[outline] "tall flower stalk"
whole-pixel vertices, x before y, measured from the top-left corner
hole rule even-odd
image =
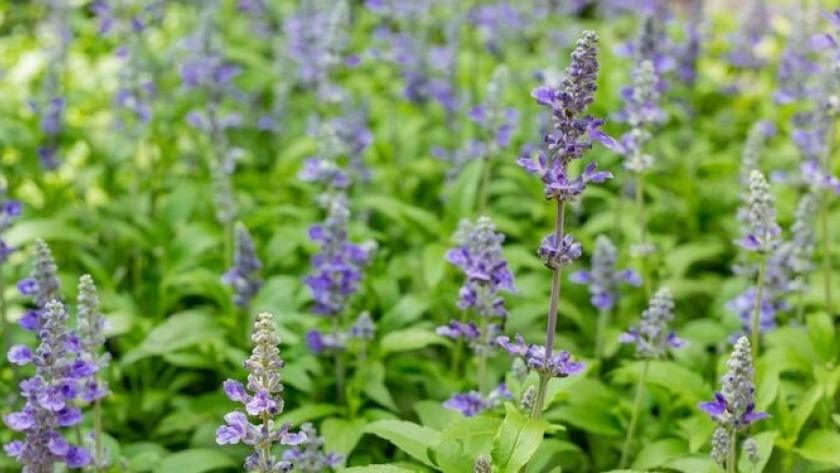
[[[749,191],[749,209],[747,219],[748,227],[744,236],[736,242],[741,248],[758,255],[758,269],[756,279],[756,293],[753,312],[749,327],[753,357],[757,357],[759,344],[761,313],[765,302],[764,295],[768,256],[778,248],[781,230],[776,221],[775,200],[770,192],[768,183],[762,173],[754,169],[750,174]]]
[[[649,308],[642,312],[641,322],[638,328],[632,328],[618,338],[621,343],[636,343],[636,355],[644,360],[642,370],[638,380],[632,414],[623,446],[620,463],[620,468],[626,466],[634,438],[637,425],[641,412],[641,405],[647,376],[651,360],[664,357],[669,348],[680,348],[686,345],[685,341],[677,337],[675,332],[668,327],[673,320],[674,303],[670,290],[666,288],[660,288],[650,301]]]
[[[634,286],[639,286],[643,283],[641,277],[636,271],[629,269],[621,270],[617,269],[617,249],[610,239],[604,235],[599,235],[596,241],[596,245],[592,260],[591,270],[581,270],[571,274],[569,278],[571,282],[581,284],[588,284],[591,296],[590,301],[593,306],[599,310],[599,314],[595,339],[595,352],[596,358],[601,359],[604,355],[604,336],[612,312],[618,302],[619,294],[619,284],[624,283]]]
[[[517,335],[515,344],[511,344],[509,337],[499,337],[498,342],[511,353],[522,356],[528,366],[539,374],[537,397],[531,415],[534,419],[540,417],[544,406],[548,380],[552,377],[564,377],[581,371],[584,365],[570,361],[570,354],[565,351],[555,354],[554,345],[560,295],[562,269],[581,256],[581,244],[574,241],[573,235],[564,233],[565,204],[575,200],[582,194],[589,182],[600,183],[612,177],[611,173],[597,171],[595,162],[588,164],[581,174],[573,177],[569,168],[573,161],[583,158],[585,152],[592,147],[592,140],[612,141],[598,129],[605,121],[586,114],[587,107],[594,101],[599,67],[597,56],[598,37],[594,31],[584,31],[572,54],[572,58],[558,89],[547,86],[538,87],[531,93],[539,104],[551,108],[553,125],[544,138],[545,148],[535,156],[523,156],[517,161],[528,173],[539,176],[544,185],[545,199],[556,201],[555,231],[544,238],[538,252],[547,268],[552,271],[551,294],[548,311],[545,346],[526,345],[521,336]]]
[[[254,452],[246,458],[244,465],[246,470],[267,473],[287,472],[292,470],[292,464],[284,460],[278,460],[272,452],[272,447],[277,444],[288,445],[297,445],[307,440],[306,434],[290,432],[290,424],[276,425],[274,418],[283,412],[284,407],[282,378],[280,372],[284,365],[279,349],[280,339],[276,332],[276,325],[273,320],[273,314],[261,313],[257,316],[251,341],[255,344],[251,354],[244,364],[244,368],[249,372],[247,386],[231,378],[224,382],[224,392],[230,400],[241,403],[246,411],[235,410],[225,415],[225,423],[217,431],[216,442],[221,445],[242,443],[254,447]],[[255,417],[258,423],[252,423],[247,417]]]
[[[497,348],[496,338],[500,335],[507,313],[504,301],[499,294],[503,291],[512,292],[516,290],[513,277],[502,254],[503,235],[497,232],[489,217],[480,217],[475,223],[462,221],[456,236],[458,246],[447,253],[447,260],[464,271],[466,279],[460,291],[458,306],[461,310],[473,312],[476,320],[466,321],[452,320],[449,325],[438,327],[437,333],[455,339],[464,339],[472,349],[477,363],[477,381],[479,390],[453,396],[443,405],[467,415],[473,415],[496,405],[508,394],[505,385],[497,387],[493,392],[489,392],[489,380],[487,376],[487,361]]]
[[[101,374],[107,366],[111,356],[106,353],[101,353],[105,340],[104,332],[106,323],[104,316],[99,312],[99,301],[92,276],[84,275],[79,280],[77,326],[76,335],[81,349],[80,357],[90,368],[90,373],[83,381],[84,387],[81,394],[82,399],[93,404],[93,453],[92,462],[94,470],[98,472],[107,466],[102,443],[103,431],[103,422],[101,400],[109,394],[107,382],[103,380]]]
[[[715,400],[699,404],[699,408],[710,415],[718,423],[712,439],[712,458],[728,473],[737,473],[737,442],[739,434],[748,431],[753,422],[769,417],[767,413],[755,411],[755,393],[753,359],[751,346],[747,337],[740,337],[736,343],[732,354],[727,364],[728,370],[721,379],[721,390],[715,393]]]
[[[10,345],[10,326],[7,316],[7,305],[5,297],[5,291],[6,283],[4,271],[8,257],[16,250],[4,240],[3,235],[12,225],[17,218],[19,218],[22,212],[22,205],[19,201],[8,198],[5,183],[0,179],[0,330],[2,330],[2,346],[0,346],[0,351],[4,351],[8,349]]]

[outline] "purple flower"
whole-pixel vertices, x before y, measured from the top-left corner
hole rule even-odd
[[[609,311],[614,307],[618,298],[618,287],[621,282],[635,286],[641,285],[641,276],[633,270],[618,270],[616,266],[617,254],[616,248],[608,237],[601,235],[596,239],[596,248],[592,260],[592,271],[583,270],[573,273],[569,277],[572,282],[589,285],[592,305],[603,311]]]
[[[262,283],[257,274],[262,266],[255,249],[250,234],[244,224],[237,222],[234,228],[235,241],[234,254],[234,266],[223,275],[222,280],[234,288],[234,303],[239,307],[247,307],[260,288]]]
[[[542,243],[538,251],[538,255],[542,258],[545,265],[550,269],[554,270],[571,264],[582,255],[582,247],[581,243],[574,241],[572,234],[567,234],[558,242],[557,235],[553,233],[543,238]]]
[[[668,326],[674,317],[673,313],[674,303],[670,290],[662,287],[653,297],[648,308],[643,311],[639,327],[631,329],[619,337],[620,343],[636,343],[636,355],[643,358],[660,358],[665,355],[668,348],[681,348],[687,345],[687,342],[677,337],[674,331],[670,330]]]
[[[733,47],[729,54],[729,59],[733,66],[745,69],[757,69],[763,66],[766,60],[758,55],[756,47],[769,32],[769,13],[764,0],[751,0],[742,10],[743,14],[740,21],[740,28],[730,39],[729,44]]]
[[[8,355],[10,361],[17,364],[35,364],[35,376],[21,381],[20,392],[26,402],[21,410],[4,416],[3,420],[10,429],[24,434],[24,441],[17,440],[5,445],[4,449],[27,471],[52,471],[55,464],[62,462],[76,468],[90,464],[91,457],[84,449],[68,445],[59,428],[73,426],[81,422],[82,416],[78,408],[68,406],[79,394],[79,387],[88,371],[87,362],[81,357],[78,344],[73,343],[74,334],[70,331],[67,324],[68,316],[61,303],[55,300],[47,303],[38,335],[39,346],[34,352],[23,346],[13,346]]]
[[[527,367],[539,373],[541,377],[556,377],[561,378],[580,373],[584,370],[586,365],[584,363],[571,361],[571,355],[568,351],[564,350],[553,353],[549,356],[546,355],[545,347],[533,344],[527,345],[521,335],[517,334],[515,337],[515,343],[511,343],[510,338],[506,336],[498,336],[497,343],[503,348],[513,355],[521,356],[525,362]]]
[[[297,443],[291,448],[287,450],[283,453],[283,460],[293,465],[295,471],[303,473],[318,473],[329,471],[343,463],[344,457],[333,452],[324,452],[324,441],[312,424],[307,422],[302,425],[300,435],[303,436],[303,440]]]
[[[759,420],[769,417],[767,413],[755,411],[755,398],[754,371],[749,340],[745,337],[740,337],[737,342],[727,365],[729,369],[721,379],[721,391],[716,393],[714,400],[701,403],[697,406],[712,417],[718,424],[720,428],[725,429],[732,433],[733,437],[739,433],[748,429],[751,424]]]
[[[464,417],[471,417],[499,406],[504,400],[508,400],[513,398],[506,384],[502,383],[492,391],[484,396],[477,391],[455,394],[442,404],[446,408],[460,412]]]
[[[280,356],[278,345],[280,341],[276,333],[276,326],[270,313],[260,313],[256,319],[252,339],[255,343],[251,356],[244,363],[245,369],[249,372],[247,388],[237,381],[229,379],[224,382],[223,388],[228,398],[243,405],[249,415],[256,417],[259,423],[253,425],[245,413],[236,410],[224,415],[225,423],[217,431],[216,442],[221,445],[241,443],[255,447],[255,453],[245,460],[245,469],[270,472],[291,470],[290,466],[274,457],[261,454],[266,445],[270,448],[272,444],[296,445],[306,440],[305,435],[290,433],[288,424],[277,426],[271,418],[283,412],[284,402],[281,395],[283,388],[279,371],[285,365]]]

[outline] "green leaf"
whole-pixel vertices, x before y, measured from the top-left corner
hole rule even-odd
[[[166,456],[155,469],[155,473],[200,473],[216,469],[237,467],[237,463],[229,456],[215,449],[189,449]]]
[[[343,469],[338,471],[342,473],[416,473],[417,470],[403,468],[391,465],[368,465],[366,466],[362,466]]]
[[[363,432],[375,435],[388,441],[407,454],[429,466],[435,466],[429,457],[428,452],[440,442],[440,434],[435,430],[406,421],[396,420],[383,420],[370,423]]]
[[[445,255],[448,250],[448,246],[437,243],[433,243],[423,247],[423,253],[422,264],[424,280],[427,286],[434,288],[440,283],[444,276],[447,263]]]
[[[442,430],[457,420],[463,419],[462,415],[455,411],[445,408],[440,401],[430,400],[423,400],[415,403],[413,407],[422,425],[438,430]]]
[[[675,470],[682,473],[719,473],[719,469],[716,463],[712,460],[708,454],[700,454],[696,455],[689,455],[673,459],[665,463],[662,467]]]
[[[476,159],[469,162],[461,171],[455,180],[451,185],[447,197],[447,205],[444,207],[447,223],[454,226],[461,218],[472,214],[475,208],[482,177],[484,169],[488,164],[487,160],[481,159]]]
[[[206,343],[223,343],[225,331],[219,322],[219,318],[197,310],[191,310],[171,315],[161,324],[154,328],[138,346],[126,353],[122,360],[122,365],[127,366],[143,358],[151,356],[159,356],[176,352],[195,345]]]
[[[712,393],[712,389],[699,374],[683,366],[671,361],[661,361],[651,360],[646,382],[650,385],[656,385],[682,397],[687,404],[693,405],[710,397]],[[623,384],[630,384],[639,378],[644,361],[627,364],[613,372],[616,381]]]
[[[361,373],[363,386],[363,392],[369,397],[381,405],[390,409],[397,412],[397,408],[389,391],[384,382],[385,370],[383,363],[378,361],[369,360],[364,366]]]
[[[826,361],[832,360],[834,355],[835,349],[834,342],[835,332],[834,324],[831,317],[827,314],[823,312],[811,313],[807,318],[807,332],[812,342],[815,351],[821,360]]]
[[[794,450],[803,458],[813,462],[829,464],[836,467],[840,467],[840,433],[829,430],[816,430],[811,432],[803,442],[801,446]]]
[[[66,223],[55,219],[28,219],[16,223],[7,230],[4,237],[7,243],[13,246],[19,247],[38,238],[47,242],[56,241],[68,241],[80,243],[88,243],[91,241],[90,236]]]
[[[441,432],[441,440],[454,439],[462,439],[479,436],[493,436],[498,432],[503,420],[499,418],[487,415],[480,415],[466,418],[462,418],[454,422]]]
[[[326,449],[331,450],[346,456],[350,454],[357,445],[363,434],[363,430],[366,424],[365,419],[358,418],[354,419],[329,418],[324,420],[320,428],[320,433],[324,437]]]
[[[824,393],[821,385],[814,385],[806,393],[801,396],[795,404],[791,421],[793,424],[790,428],[785,430],[785,434],[790,436],[790,438],[795,439],[798,437],[802,429],[810,417],[817,405],[823,397]]]
[[[665,264],[674,278],[682,278],[688,271],[692,265],[698,262],[713,260],[715,256],[721,254],[725,248],[718,239],[709,241],[696,241],[684,244],[668,251],[665,260]]]
[[[659,467],[668,461],[688,453],[687,445],[683,440],[671,438],[655,441],[645,446],[638,454],[632,465],[633,468],[642,470],[655,468]]]
[[[418,328],[408,328],[402,330],[394,331],[387,334],[381,340],[380,345],[383,355],[390,353],[417,350],[435,344],[447,344],[446,339],[432,331]]]
[[[339,410],[337,406],[330,404],[306,404],[301,407],[293,410],[286,411],[278,418],[278,422],[283,423],[288,423],[297,426],[307,421],[311,421],[322,417],[326,417],[337,413]]]
[[[528,418],[512,405],[509,403],[505,405],[507,413],[494,440],[491,456],[493,465],[497,467],[499,473],[519,473],[520,469],[527,463],[536,451],[543,439],[546,425],[543,421]]]
[[[429,302],[427,298],[423,298],[410,294],[399,299],[388,312],[384,314],[380,322],[380,330],[385,333],[405,326],[419,319],[429,309]]]

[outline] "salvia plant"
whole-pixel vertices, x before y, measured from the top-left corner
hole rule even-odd
[[[220,0],[189,2],[118,0],[0,2],[0,325],[4,357],[0,367],[0,471],[42,473],[74,471],[184,473],[203,471],[397,473],[415,472],[808,473],[840,469],[838,421],[840,362],[837,311],[840,79],[840,9],[827,1],[579,0],[341,0]]]
[[[293,467],[292,463],[278,457],[272,448],[278,445],[297,445],[307,441],[305,433],[293,433],[289,424],[277,424],[274,418],[284,411],[282,376],[280,372],[284,365],[279,349],[280,340],[272,314],[260,313],[256,318],[251,339],[254,346],[251,355],[244,361],[244,368],[248,371],[247,385],[230,378],[224,382],[224,391],[229,400],[242,404],[244,411],[235,409],[224,416],[225,424],[218,428],[215,441],[220,445],[242,443],[253,447],[253,452],[246,458],[244,466],[247,471],[255,471],[265,473],[273,473],[291,471]],[[256,418],[253,424],[249,417]]]

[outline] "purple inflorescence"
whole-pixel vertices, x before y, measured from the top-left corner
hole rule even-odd
[[[82,380],[80,396],[85,402],[93,402],[109,395],[108,384],[99,375],[107,366],[111,356],[106,353],[101,353],[105,340],[106,319],[99,311],[99,301],[93,279],[88,274],[79,278],[78,305],[76,336],[80,349],[79,356],[89,366],[91,371],[87,377]]]
[[[26,472],[52,471],[57,463],[66,463],[69,468],[81,468],[91,463],[91,456],[83,447],[71,445],[65,438],[59,429],[78,425],[82,419],[81,411],[73,404],[86,390],[85,382],[97,369],[96,364],[81,357],[82,345],[78,337],[68,329],[68,316],[61,302],[54,300],[46,303],[38,337],[40,346],[34,351],[24,345],[16,345],[9,350],[8,358],[11,363],[18,365],[35,365],[35,375],[20,382],[20,392],[26,401],[22,410],[5,415],[2,419],[11,430],[25,434],[24,440],[14,440],[4,446],[5,452],[16,459]]]
[[[559,351],[546,356],[545,347],[533,344],[526,344],[524,340],[520,335],[516,335],[514,344],[508,336],[501,336],[497,338],[497,343],[511,354],[521,356],[528,368],[535,371],[543,378],[547,378],[554,377],[561,378],[580,373],[584,370],[586,365],[581,362],[576,362],[571,360],[571,355],[568,351],[564,350]]]
[[[7,197],[7,190],[4,184],[0,184],[0,265],[6,261],[10,254],[14,252],[15,248],[11,246],[3,239],[3,235],[12,225],[22,213],[22,206],[21,202]]]
[[[335,193],[325,196],[325,204],[328,210],[328,216],[324,223],[310,227],[309,233],[310,239],[319,245],[321,251],[312,258],[314,272],[303,279],[311,291],[315,304],[313,311],[321,315],[335,316],[346,309],[348,300],[357,292],[362,278],[362,270],[371,259],[371,248],[349,242],[348,227],[350,213],[346,195],[342,193]]]
[[[306,439],[283,453],[283,460],[292,464],[295,472],[308,473],[319,473],[333,470],[333,468],[340,466],[344,459],[343,455],[339,455],[332,451],[324,452],[324,439],[318,435],[317,431],[313,425],[307,422],[301,425],[301,435],[305,435]]]
[[[751,0],[743,10],[739,30],[731,37],[729,42],[733,47],[728,56],[729,61],[736,67],[747,69],[757,69],[763,66],[766,60],[758,55],[756,47],[769,32],[769,12],[764,0]]]
[[[245,369],[249,372],[247,386],[231,378],[225,381],[223,387],[225,393],[230,400],[241,403],[246,411],[235,410],[225,415],[225,423],[217,431],[216,442],[221,445],[242,443],[253,446],[255,451],[245,459],[245,470],[264,473],[291,472],[292,466],[289,462],[277,459],[271,451],[274,444],[296,445],[306,441],[306,434],[289,432],[290,424],[276,425],[273,419],[284,410],[284,402],[282,396],[283,387],[280,372],[284,365],[278,346],[280,341],[272,315],[268,313],[261,313],[257,316],[252,337],[254,345],[251,356],[244,362]],[[247,417],[256,417],[258,423],[254,424]]]
[[[609,311],[615,306],[619,296],[618,287],[622,283],[638,286],[642,283],[641,277],[636,271],[629,269],[617,270],[617,249],[608,237],[601,235],[596,240],[596,247],[592,259],[592,270],[581,270],[571,274],[569,279],[575,283],[589,285],[591,296],[590,300],[593,306],[602,311]]]
[[[457,247],[448,251],[445,257],[449,262],[459,267],[466,275],[466,279],[459,293],[458,308],[471,311],[478,317],[479,323],[452,320],[449,325],[438,327],[437,333],[452,338],[465,338],[478,355],[485,353],[495,345],[494,339],[501,333],[501,322],[508,314],[500,294],[501,291],[515,292],[514,279],[502,254],[502,244],[505,236],[497,232],[492,222],[488,217],[480,217],[476,222],[462,221],[456,234]]]
[[[735,242],[747,251],[761,253],[769,253],[777,247],[781,230],[776,221],[775,199],[770,192],[769,186],[763,174],[756,170],[752,170],[749,179],[749,193],[748,202],[749,206],[746,216],[747,229],[744,236]]]
[[[233,299],[235,304],[240,307],[247,307],[262,285],[262,281],[258,278],[258,273],[262,266],[255,249],[250,234],[245,226],[238,222],[234,229],[235,242],[234,263],[233,267],[222,276],[222,280],[233,287],[234,293]]]
[[[508,389],[506,384],[502,383],[486,395],[482,395],[479,391],[472,391],[465,393],[459,393],[454,395],[444,402],[443,407],[460,412],[466,417],[471,417],[501,405],[503,401],[512,399],[513,395]]]
[[[669,329],[669,325],[673,320],[674,316],[673,312],[674,302],[670,290],[662,287],[653,297],[648,308],[643,311],[639,327],[631,329],[619,337],[619,341],[623,343],[636,343],[636,355],[643,358],[660,358],[664,356],[668,348],[682,348],[688,343],[678,337],[675,332]]]
[[[728,370],[721,380],[721,391],[715,393],[715,400],[701,403],[697,406],[712,417],[718,423],[718,428],[714,436],[712,456],[717,462],[723,466],[724,460],[728,455],[728,448],[735,444],[738,433],[747,431],[752,423],[770,416],[766,412],[756,411],[755,396],[754,373],[750,343],[746,337],[740,337],[736,343],[732,354],[727,364]]]
[[[283,27],[287,39],[286,46],[286,54],[295,63],[299,83],[305,87],[314,89],[322,101],[333,102],[340,98],[341,92],[336,85],[331,82],[331,74],[341,63],[341,54],[348,41],[346,29],[349,21],[347,7],[343,2],[338,4],[321,0],[304,2],[299,9],[285,19]]]
[[[57,266],[49,248],[43,240],[37,239],[35,247],[34,266],[29,278],[22,280],[18,283],[18,289],[22,295],[34,296],[35,308],[26,311],[19,321],[20,326],[25,329],[37,333],[41,330],[47,303],[53,300],[61,300],[59,281],[57,274]]]

